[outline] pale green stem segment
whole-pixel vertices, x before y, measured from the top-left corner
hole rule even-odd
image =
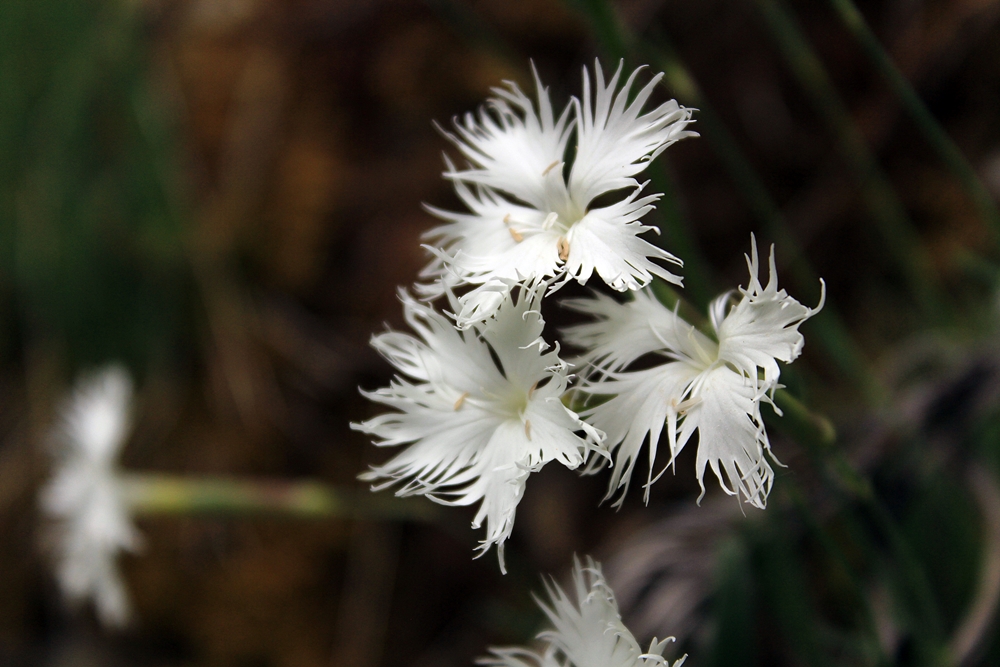
[[[437,505],[417,499],[401,499],[391,496],[374,495],[366,488],[339,487],[314,481],[298,481],[251,479],[228,477],[194,477],[163,474],[121,473],[119,480],[124,501],[134,515],[182,515],[271,516],[304,519],[364,519],[434,521],[440,516]]]
[[[858,41],[866,54],[888,83],[916,124],[918,129],[955,177],[978,210],[981,217],[986,223],[996,245],[1000,249],[1000,213],[993,199],[966,158],[933,116],[917,93],[883,48],[852,0],[828,0],[845,26]]]
[[[800,442],[807,441],[823,448],[831,448],[836,441],[836,431],[831,421],[823,415],[813,412],[794,396],[783,389],[779,389],[775,393],[773,399],[775,406],[782,411],[782,418],[775,423],[778,427]]]
[[[730,132],[708,102],[695,79],[671,48],[665,36],[656,35],[656,45],[645,43],[638,45],[642,55],[664,73],[668,85],[682,102],[698,109],[697,127],[715,151],[753,214],[764,226],[765,231],[780,247],[784,256],[793,258],[789,265],[796,284],[800,289],[808,290],[810,298],[818,298],[818,276],[795,239],[778,207]],[[854,381],[870,404],[879,404],[886,393],[880,382],[870,371],[870,366],[830,301],[814,318],[813,333],[839,369]],[[575,3],[588,18],[607,51],[621,58],[634,39],[605,0],[576,0]],[[680,225],[668,213],[668,226],[674,239],[688,240],[689,233],[678,234],[672,229]],[[654,282],[659,297],[670,306],[673,299],[665,298],[661,286]],[[697,256],[696,266],[704,262]],[[692,240],[685,245],[695,245]]]
[[[817,55],[805,38],[794,17],[776,0],[754,0],[778,48],[804,92],[809,96],[818,114],[836,138],[836,145],[858,183],[864,203],[897,266],[908,282],[915,299],[926,315],[939,321],[946,318],[948,309],[940,289],[929,254],[921,242],[907,213],[840,97]]]

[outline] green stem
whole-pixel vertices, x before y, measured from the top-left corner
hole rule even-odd
[[[777,427],[799,443],[810,442],[823,449],[829,450],[836,441],[836,431],[829,419],[822,415],[811,411],[800,401],[784,389],[780,389],[774,393],[774,403],[783,413],[783,417],[775,422]]]
[[[926,315],[942,321],[948,311],[934,272],[930,256],[921,242],[904,208],[857,127],[815,52],[805,38],[794,17],[776,0],[754,0],[774,40],[804,92],[810,97],[818,114],[836,138],[836,145],[857,181],[866,207],[897,266],[908,282],[915,299]]]
[[[335,486],[313,481],[299,481],[248,479],[224,477],[192,477],[162,474],[123,473],[119,479],[122,494],[131,511],[137,515],[212,515],[245,516],[266,515],[305,519],[358,518],[434,521],[440,516],[436,505],[416,500],[373,495],[368,490]]]
[[[858,41],[866,54],[888,83],[916,124],[918,129],[957,179],[978,210],[993,237],[994,244],[1000,248],[1000,213],[992,197],[981,181],[968,161],[930,112],[913,87],[896,66],[883,48],[852,0],[828,0],[844,25]]]

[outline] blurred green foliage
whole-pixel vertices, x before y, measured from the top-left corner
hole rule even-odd
[[[32,345],[41,344],[61,355],[70,368],[118,359],[141,371],[153,360],[167,361],[178,343],[188,311],[184,306],[187,270],[184,255],[177,143],[163,95],[153,87],[140,13],[130,4],[56,0],[9,0],[0,9],[0,193],[0,319],[4,333],[2,360],[16,362]]]

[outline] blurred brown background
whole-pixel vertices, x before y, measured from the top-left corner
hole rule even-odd
[[[156,206],[174,223],[136,229],[116,187],[92,199],[95,243],[129,259],[105,278],[111,294],[139,274],[149,290],[132,296],[145,328],[132,331],[129,312],[88,305],[79,320],[62,321],[43,303],[47,283],[19,265],[42,266],[57,236],[64,246],[54,263],[68,262],[75,237],[45,229],[41,203],[59,180],[43,168],[62,139],[12,127],[4,205],[15,211],[0,303],[5,309],[0,398],[0,663],[15,665],[223,665],[237,667],[468,665],[490,645],[524,643],[543,620],[530,598],[542,572],[565,573],[574,554],[594,553],[627,588],[621,551],[652,529],[683,536],[676,558],[688,587],[669,602],[701,613],[718,532],[741,516],[735,502],[687,514],[697,493],[690,456],[654,488],[649,509],[634,494],[621,512],[598,506],[605,478],[580,478],[556,465],[531,478],[507,552],[511,574],[501,578],[492,552],[473,562],[472,512],[454,508],[443,525],[266,519],[152,518],[140,521],[147,549],[122,561],[139,620],[126,632],[105,634],[90,615],[65,612],[38,544],[35,495],[49,464],[41,443],[57,400],[77,370],[117,357],[110,342],[128,334],[123,354],[139,377],[139,419],[123,465],[142,470],[318,479],[343,485],[384,455],[347,426],[376,412],[356,391],[386,384],[391,370],[367,345],[371,333],[402,325],[396,287],[411,284],[428,257],[419,238],[435,221],[421,206],[459,207],[441,173],[446,141],[431,125],[475,109],[503,79],[531,88],[529,62],[534,62],[559,107],[579,91],[581,67],[603,52],[593,30],[575,4],[549,0],[450,2],[446,0],[153,0],[120,4],[65,1],[2,38],[16,54],[7,61],[27,120],[57,86],[73,86],[72,36],[92,35],[98,74],[108,67],[107,107],[88,101],[89,141],[107,151],[93,168],[63,153],[82,181],[126,178],[133,169],[128,131],[154,147]],[[857,187],[830,134],[778,55],[752,2],[631,0],[614,5],[632,30],[669,37],[779,206],[869,359],[880,369],[923,325],[871,229]],[[790,3],[935,261],[933,271],[958,300],[993,289],[971,274],[962,249],[981,250],[990,238],[975,210],[824,2]],[[883,0],[858,3],[892,56],[995,194],[1000,190],[1000,3],[990,0]],[[677,202],[721,290],[744,279],[749,232],[768,238],[704,137],[672,146],[661,159],[678,186]],[[856,418],[855,396],[808,344],[803,373],[811,402],[840,420]],[[808,465],[777,432],[772,438],[778,457],[806,479]],[[59,298],[89,304],[94,291],[60,292],[67,279],[49,286]],[[764,645],[772,664],[797,664]],[[133,120],[120,119],[115,104],[133,105]],[[652,627],[660,636],[689,630]],[[47,20],[63,22],[45,39]]]

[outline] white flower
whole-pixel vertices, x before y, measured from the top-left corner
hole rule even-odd
[[[78,382],[61,413],[61,422],[55,433],[57,463],[54,476],[40,493],[41,508],[57,523],[54,533],[58,561],[57,577],[64,594],[76,603],[92,597],[100,620],[111,626],[122,626],[130,616],[129,600],[115,562],[119,551],[137,552],[141,544],[140,536],[130,521],[115,468],[118,456],[129,430],[129,411],[132,387],[128,374],[120,366],[112,366]]]
[[[547,643],[547,650],[540,654],[521,648],[493,648],[491,657],[480,660],[480,664],[508,667],[530,667],[529,659],[542,667],[647,667],[653,665],[670,667],[670,663],[662,655],[666,645],[674,639],[669,637],[661,641],[654,638],[645,653],[622,621],[614,595],[604,578],[599,565],[588,557],[585,568],[575,557],[573,573],[575,600],[570,599],[556,583],[546,581],[546,587],[551,606],[538,601],[553,627],[540,633],[539,638]],[[674,662],[672,667],[680,667],[685,660],[686,656]]]
[[[634,178],[667,146],[694,133],[686,130],[692,112],[671,100],[642,115],[642,109],[663,76],[659,73],[628,102],[629,94],[640,70],[635,70],[616,94],[622,65],[606,84],[600,64],[595,62],[595,89],[592,97],[590,76],[584,67],[582,99],[573,98],[559,117],[555,118],[548,93],[535,74],[538,96],[537,107],[513,82],[494,90],[496,95],[477,116],[469,113],[449,136],[471,165],[462,171],[449,162],[445,176],[453,180],[458,195],[470,211],[463,213],[428,209],[447,223],[426,234],[437,246],[435,259],[421,275],[435,282],[419,288],[429,296],[438,296],[451,287],[469,283],[476,287],[459,299],[458,326],[464,328],[491,316],[512,283],[557,278],[585,283],[595,271],[613,290],[637,290],[656,276],[680,285],[681,280],[652,259],[681,265],[680,259],[638,237],[652,228],[639,222],[661,195],[641,195],[644,186]],[[575,134],[576,144],[568,177],[564,173],[570,136]],[[621,190],[618,200],[594,207],[596,197]]]
[[[405,318],[420,338],[392,331],[373,337],[372,345],[402,373],[387,387],[363,395],[397,410],[351,426],[380,438],[379,447],[413,443],[388,462],[361,475],[364,480],[389,479],[376,490],[406,479],[396,495],[423,495],[443,504],[466,505],[480,502],[472,527],[479,528],[485,518],[487,538],[481,542],[480,555],[495,543],[503,571],[503,544],[512,531],[516,507],[523,493],[528,475],[555,459],[572,470],[584,463],[591,451],[605,452],[597,446],[602,437],[560,402],[569,380],[567,364],[541,338],[544,323],[537,309],[545,284],[505,293],[494,318],[469,330],[459,332],[445,316],[402,293]]]
[[[660,436],[665,426],[670,452],[670,466],[696,430],[699,434],[696,473],[704,495],[704,471],[709,465],[728,495],[741,495],[751,504],[763,509],[773,480],[773,471],[764,454],[771,451],[759,406],[779,387],[779,361],[789,363],[799,356],[804,340],[797,327],[822,307],[826,287],[816,308],[805,307],[778,287],[772,246],[769,284],[761,286],[756,243],[752,236],[752,254],[747,259],[751,279],[740,300],[731,307],[733,293],[724,294],[710,305],[710,319],[717,342],[690,325],[647,293],[638,293],[633,301],[622,305],[607,297],[567,301],[569,308],[596,316],[596,321],[567,329],[566,341],[589,349],[582,359],[601,370],[582,390],[588,394],[612,396],[608,401],[584,412],[586,419],[607,434],[607,445],[616,451],[609,496],[623,486],[622,501],[643,442],[648,438],[649,473],[645,487],[647,497],[653,481],[653,466]],[[648,354],[664,355],[669,361],[649,369],[621,372],[628,364]]]

